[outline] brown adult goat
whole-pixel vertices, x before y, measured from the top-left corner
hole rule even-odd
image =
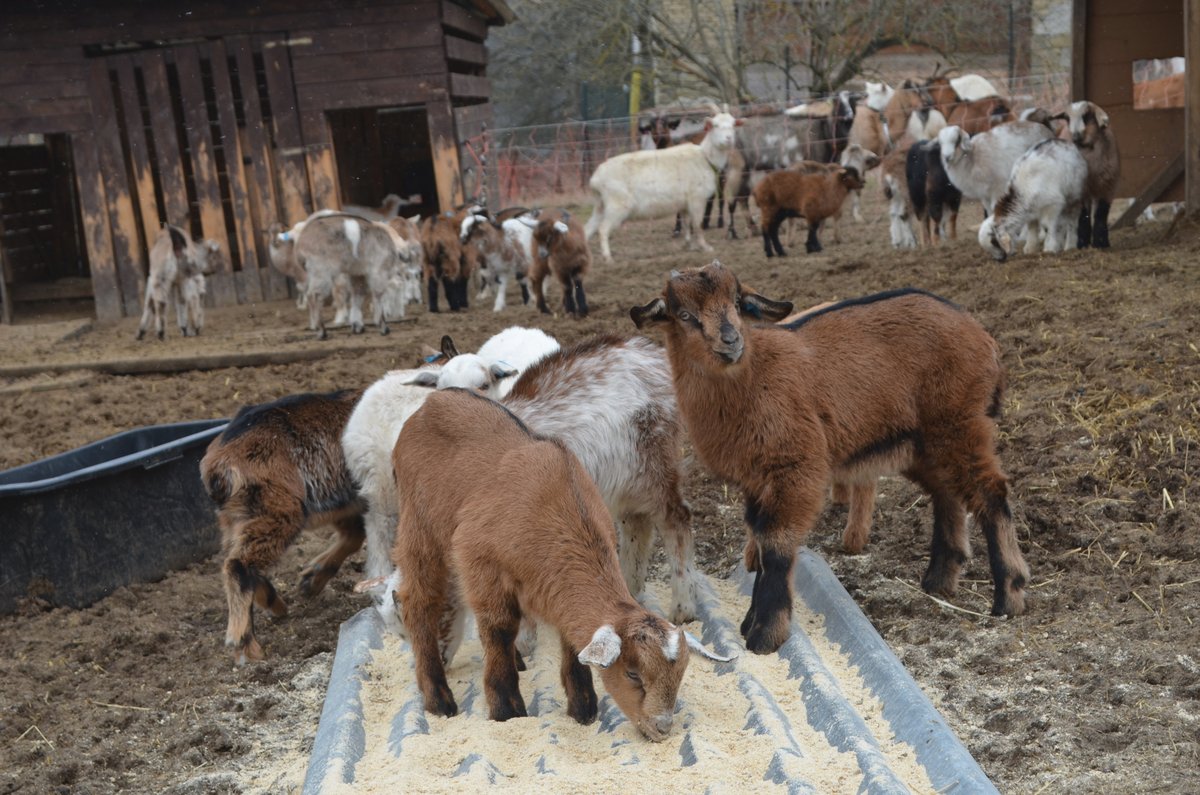
[[[790,636],[791,572],[797,550],[819,515],[829,483],[869,483],[882,474],[901,472],[930,493],[935,510],[930,563],[921,583],[927,592],[952,593],[970,552],[965,513],[971,511],[986,537],[995,589],[992,613],[1013,616],[1024,611],[1024,588],[1030,574],[1018,547],[1007,499],[1007,484],[995,451],[995,425],[1005,381],[996,341],[969,314],[937,296],[914,290],[902,290],[841,302],[786,326],[743,326],[743,317],[778,321],[791,311],[792,303],[773,301],[742,287],[733,273],[715,261],[707,267],[672,274],[661,297],[630,311],[636,326],[663,325],[679,406],[699,458],[718,476],[743,488],[749,529],[747,562],[757,573],[751,604],[741,628],[750,651],[772,653]]]
[[[505,408],[469,390],[450,389],[434,392],[403,426],[392,458],[401,510],[392,560],[404,575],[399,593],[404,624],[411,638],[417,678],[428,712],[452,717],[458,709],[446,678],[439,638],[446,616],[458,610],[458,589],[474,613],[484,649],[484,686],[491,719],[501,721],[528,714],[518,686],[516,640],[523,612],[557,627],[562,647],[561,675],[570,716],[583,725],[597,718],[597,700],[588,666],[597,666],[607,691],[630,721],[650,740],[661,741],[670,733],[678,688],[688,664],[688,648],[701,648],[698,640],[637,604],[621,576],[613,522],[596,486],[577,459],[561,442],[537,436]]]
[[[288,610],[265,573],[304,529],[332,523],[339,534],[334,544],[306,566],[299,585],[306,597],[319,593],[349,555],[360,549],[364,541],[363,506],[346,466],[340,437],[362,390],[347,390],[330,394],[300,394],[241,409],[219,437],[211,442],[199,467],[203,486],[216,504],[225,557],[222,574],[228,603],[227,645],[234,647],[236,663],[263,659],[263,650],[253,634],[253,603],[279,617]]]

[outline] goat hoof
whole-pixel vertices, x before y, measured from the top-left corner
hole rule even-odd
[[[381,336],[387,336],[390,332],[390,328],[385,324],[381,324],[380,328],[380,332],[379,332]]]
[[[309,598],[317,595],[322,592],[328,582],[336,571],[327,571],[320,564],[315,564],[302,571],[298,587],[302,595]]]
[[[323,341],[328,339],[328,333],[325,328],[321,328],[318,333],[316,339]]]
[[[139,329],[135,338],[135,339],[140,341],[144,338],[145,334],[145,329]]]
[[[365,327],[360,324],[353,324],[351,327],[351,332],[356,335],[365,333]]]
[[[768,623],[756,622],[745,636],[746,649],[756,654],[770,654],[776,652],[789,637],[789,628],[785,615],[785,620],[774,619]],[[778,626],[781,622],[783,626],[781,631]]]
[[[157,338],[161,341],[165,340],[165,331],[159,331],[157,334]]]
[[[432,714],[447,717],[452,717],[458,714],[458,708],[453,695],[448,686],[444,685],[438,685],[434,693],[425,698],[425,709]]]
[[[594,691],[588,692],[583,692],[575,698],[568,698],[568,715],[578,723],[582,725],[589,725],[595,721],[598,715],[598,708],[596,695]]]

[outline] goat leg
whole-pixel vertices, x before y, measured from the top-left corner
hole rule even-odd
[[[1097,248],[1110,248],[1109,236],[1108,217],[1110,209],[1110,202],[1101,199],[1096,202],[1095,214],[1093,220],[1094,224],[1092,237],[1093,245]]]
[[[1091,208],[1092,202],[1088,200],[1083,203],[1083,207],[1079,217],[1077,232],[1077,247],[1083,249],[1091,246],[1093,241],[1093,234],[1091,214]]]

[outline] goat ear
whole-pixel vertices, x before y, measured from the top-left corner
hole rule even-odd
[[[701,655],[707,659],[717,662],[729,662],[737,658],[736,654],[726,656],[720,655],[706,648],[701,641],[689,632],[684,632],[688,647],[691,651]]]
[[[875,155],[871,155],[870,157],[866,158],[865,167],[868,170],[875,168],[881,164],[881,158]]]
[[[450,335],[444,335],[441,341],[441,352],[445,355],[448,360],[460,355]]]
[[[439,374],[438,370],[428,369],[417,371],[408,381],[402,382],[409,385],[428,387],[436,387],[438,380]]]
[[[634,307],[630,310],[630,315],[637,328],[641,329],[647,326],[667,322],[668,318],[666,305],[662,298],[657,298],[644,306]]]
[[[1065,112],[1060,112],[1050,117],[1051,121],[1059,120],[1064,121],[1069,121],[1069,115]]]
[[[1101,130],[1109,126],[1109,115],[1102,109],[1093,103],[1092,106],[1092,110],[1096,118],[1097,124]]]
[[[579,652],[578,657],[579,662],[585,665],[607,668],[619,657],[621,649],[621,638],[610,625],[602,625],[594,634],[589,644]]]
[[[794,306],[793,302],[783,301],[776,301],[769,299],[750,291],[739,288],[740,296],[740,311],[742,315],[761,320],[767,320],[773,322],[783,319],[792,313]]]
[[[495,383],[505,378],[516,376],[518,374],[518,370],[502,363],[493,363],[489,369],[490,376]]]

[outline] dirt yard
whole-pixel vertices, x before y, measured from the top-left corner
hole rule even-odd
[[[840,246],[826,234],[827,252],[805,257],[800,235],[786,260],[765,260],[759,240],[728,241],[712,234],[717,256],[763,293],[804,306],[911,284],[939,293],[973,312],[998,337],[1011,380],[999,434],[1020,540],[1034,575],[1026,615],[1011,621],[988,618],[990,580],[982,540],[952,607],[919,591],[932,526],[928,501],[898,478],[883,481],[871,543],[864,555],[849,558],[837,549],[845,511],[829,508],[810,539],[1002,792],[1200,792],[1200,309],[1200,233],[1159,224],[1115,233],[1113,250],[991,262],[973,240],[977,213],[965,213],[962,240],[932,251],[893,253],[872,185],[867,225],[846,224]],[[366,604],[350,591],[362,565],[357,561],[311,603],[295,598],[299,566],[326,542],[315,532],[289,551],[274,578],[292,613],[283,621],[259,620],[268,661],[236,670],[222,644],[225,607],[215,559],[157,582],[125,588],[86,610],[51,609],[32,601],[21,615],[0,618],[0,793],[289,792],[298,789],[317,724],[339,623]],[[4,365],[79,362],[207,353],[337,347],[331,358],[300,364],[141,376],[72,373],[3,382],[5,410],[0,417],[0,468],[22,464],[140,425],[232,415],[238,406],[296,392],[366,385],[389,368],[412,363],[417,347],[451,332],[462,349],[473,348],[507,324],[537,325],[568,343],[599,331],[633,332],[627,309],[658,294],[668,270],[708,262],[707,255],[681,252],[665,221],[626,227],[614,239],[615,266],[597,264],[588,284],[593,315],[585,321],[543,317],[517,304],[494,316],[488,302],[462,315],[429,315],[420,307],[387,338],[338,332],[324,344],[309,339],[303,313],[287,302],[211,312],[203,338],[183,340],[171,325],[167,342],[134,342],[135,320],[61,339],[77,323],[0,328]],[[712,575],[726,574],[740,555],[743,530],[734,494],[694,465],[687,480],[701,562]]]

